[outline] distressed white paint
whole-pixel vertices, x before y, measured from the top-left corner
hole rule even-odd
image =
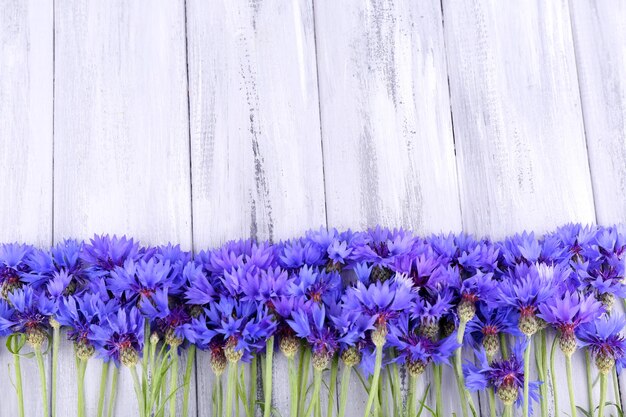
[[[327,208],[329,225],[343,228],[350,227],[360,229],[378,224],[407,227],[419,233],[461,230],[461,224],[453,143],[440,5],[439,1],[412,2],[368,1],[359,3],[316,0],[315,5],[316,30]],[[351,415],[362,415],[367,397],[355,374],[351,380],[350,403]],[[447,405],[458,404],[455,390],[446,390],[446,416],[453,410]]]
[[[184,3],[171,1],[95,2],[77,0],[58,2],[55,7],[55,48],[54,241],[71,236],[82,238],[101,232],[128,234],[147,244],[180,243],[186,250],[191,248],[191,213]],[[64,343],[60,357],[60,388],[58,409],[69,415],[75,414],[75,372],[72,348],[69,343]],[[134,416],[138,412],[129,371],[123,368],[118,393],[117,416]],[[101,367],[94,361],[88,369],[87,381],[88,415],[94,415]],[[191,390],[191,416],[195,414],[195,390]]]
[[[307,229],[325,224],[322,158],[319,122],[312,6],[310,1],[300,0],[289,2],[246,2],[189,0],[187,4],[188,32],[194,228],[194,247],[198,249],[218,245],[229,239],[248,237],[277,240],[297,236]],[[211,393],[213,377],[208,362],[209,355],[201,352],[198,364],[198,406],[201,417],[211,415]],[[286,362],[281,355],[276,355],[274,403],[284,417],[288,415],[289,394]]]
[[[453,0],[443,2],[444,22],[460,189],[464,227],[468,231],[498,238],[527,228],[542,233],[568,221],[595,222],[594,205],[586,151],[568,6],[566,1],[544,2],[540,1],[508,2],[481,0],[464,1]],[[557,386],[562,413],[569,409],[566,384]],[[580,353],[574,357],[576,381],[584,377],[584,365]],[[578,404],[586,407],[586,393],[584,384],[578,384],[576,395]],[[556,368],[559,375],[566,375],[560,355]]]
[[[480,0],[464,1],[444,1],[444,22],[464,229],[470,232],[484,233],[496,238],[524,229],[532,229],[540,233],[569,221],[594,222],[594,208],[585,145],[568,8],[566,1],[530,1],[506,3]]]
[[[2,192],[0,203],[0,242],[20,241],[31,243],[41,247],[49,246],[52,239],[52,127],[53,73],[53,22],[52,1],[12,1],[2,0],[0,4],[0,181]],[[0,343],[0,390],[3,394],[0,409],[2,415],[18,416],[16,395],[13,386],[14,376],[13,357],[5,348],[5,338]],[[38,416],[42,414],[42,408],[38,370],[35,359],[22,358],[21,362],[26,416]],[[23,353],[31,351],[26,346]]]

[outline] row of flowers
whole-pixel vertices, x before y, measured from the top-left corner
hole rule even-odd
[[[549,375],[554,380],[555,346],[559,346],[566,365],[571,416],[578,415],[572,388],[571,357],[582,346],[588,362],[594,361],[600,381],[600,403],[588,403],[586,414],[604,416],[607,380],[625,363],[624,317],[612,311],[615,301],[626,297],[625,270],[626,228],[567,225],[541,238],[525,232],[497,242],[464,234],[434,235],[423,239],[409,232],[378,227],[362,232],[328,230],[308,231],[304,237],[274,244],[249,240],[231,241],[219,248],[192,254],[174,246],[144,247],[125,237],[96,236],[88,242],[65,240],[47,251],[18,243],[0,245],[0,334],[7,337],[7,347],[13,356],[20,417],[24,417],[20,360],[34,353],[40,369],[44,415],[56,416],[56,374],[61,328],[76,347],[78,416],[85,415],[84,377],[87,364],[94,355],[103,360],[98,417],[113,413],[119,366],[127,366],[132,373],[140,417],[175,415],[177,391],[182,390],[183,415],[187,417],[190,380],[197,348],[211,352],[210,366],[216,375],[213,396],[213,415],[230,417],[241,408],[250,417],[258,411],[267,417],[272,414],[272,369],[274,352],[280,350],[289,363],[290,416],[297,417],[321,416],[321,390],[328,389],[327,417],[345,415],[351,374],[358,374],[368,395],[364,414],[416,417],[426,411],[442,417],[442,366],[451,366],[455,372],[463,417],[478,413],[469,391],[483,392],[489,401],[490,416],[496,416],[499,400],[508,416],[516,403],[525,417],[531,415],[534,401],[537,415],[547,416],[551,400],[558,416],[559,400],[548,397]],[[426,392],[417,392],[419,376],[432,367],[434,404],[428,404]],[[52,353],[52,409],[48,411],[48,398],[43,354]],[[403,399],[400,374],[403,366],[409,376],[408,395]],[[531,381],[530,353],[534,348],[538,381]],[[179,380],[179,355],[185,349],[189,357]],[[257,400],[256,373],[262,371],[262,396]],[[548,356],[547,337],[553,331],[557,335]],[[390,396],[379,395],[383,384],[392,388]],[[249,384],[244,383],[244,371],[249,373]],[[112,392],[106,405],[105,391]],[[588,375],[589,391],[594,375]]]

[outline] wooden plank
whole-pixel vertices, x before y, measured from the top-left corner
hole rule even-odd
[[[626,19],[626,4],[619,1],[586,2],[574,0],[571,4],[572,25],[586,137],[597,219],[600,224],[620,223],[626,221]]]
[[[308,0],[297,0],[289,2],[242,2],[189,0],[187,4],[189,59],[194,227],[194,245],[197,250],[218,245],[229,239],[247,237],[276,240],[300,235],[308,228],[325,225],[324,191],[318,105],[312,3]],[[201,352],[198,367],[198,408],[201,416],[211,416],[212,373],[208,365],[209,354]],[[288,377],[285,358],[276,354],[274,402],[282,416],[288,416]]]
[[[459,1],[443,1],[444,23],[463,221],[466,231],[498,238],[526,229],[542,233],[568,221],[595,222],[594,207],[582,119],[568,6],[566,1],[544,2],[540,1],[502,2],[487,0]],[[584,364],[581,354],[574,355],[575,378],[584,378]],[[557,387],[562,410],[569,409],[568,396],[564,383]],[[584,407],[587,403],[584,384],[578,384],[576,390],[577,403]],[[558,375],[565,375],[563,360],[556,360]]]
[[[597,220],[599,224],[625,223],[626,217],[626,125],[626,4],[618,1],[587,2],[574,0],[570,3],[572,26],[581,99]],[[626,376],[622,372],[619,379],[622,389],[622,402],[626,400]]]
[[[406,226],[420,234],[461,229],[461,223],[447,81],[440,1],[400,2],[371,0],[358,3],[315,0],[317,49],[328,219],[329,226],[361,229],[381,224],[393,227]],[[351,417],[364,413],[366,395],[356,376],[351,379],[350,404]],[[458,404],[455,390],[445,390],[451,393],[445,404]],[[424,377],[424,386],[433,379]],[[450,416],[453,407],[443,413]]]
[[[42,247],[48,247],[52,239],[52,160],[53,78],[53,1],[25,1],[1,0],[0,5],[0,164],[0,181],[3,197],[0,201],[0,242],[22,241]],[[34,359],[22,358],[21,363],[26,415],[43,415],[37,365]],[[3,415],[18,415],[17,400],[13,386],[14,378],[13,356],[4,348],[5,338],[0,351],[0,390],[3,394],[1,410]],[[46,366],[50,365],[46,354]],[[24,352],[31,351],[25,347]]]
[[[55,168],[54,241],[70,236],[84,239],[101,232],[128,234],[147,244],[180,243],[186,250],[191,248],[191,204],[184,2],[167,1],[99,2],[77,0],[57,3],[55,9]],[[69,343],[64,343],[60,357],[60,388],[58,409],[69,415],[76,413],[75,372],[72,349]],[[135,397],[129,372],[123,368],[118,394],[116,416],[133,416],[137,414]],[[95,360],[88,368],[87,382],[88,414],[94,416],[101,365]],[[195,391],[191,389],[191,415],[195,415]]]

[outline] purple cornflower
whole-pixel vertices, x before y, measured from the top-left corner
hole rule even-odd
[[[336,272],[327,272],[316,268],[306,267],[302,267],[298,273],[294,275],[290,285],[289,294],[303,303],[308,305],[315,304],[324,303],[328,304],[340,297],[341,285],[341,276]]]
[[[30,271],[25,261],[34,250],[32,246],[14,243],[0,245],[0,297],[6,300],[9,294],[14,290],[23,286],[23,276]]]
[[[139,249],[139,244],[132,239],[127,239],[125,235],[120,238],[116,236],[102,235],[103,236],[94,235],[89,244],[85,244],[80,255],[83,261],[86,263],[88,272],[97,276],[102,276],[106,275],[117,267],[122,267],[127,259],[136,260],[142,256],[143,250]]]
[[[515,336],[521,335],[517,325],[517,317],[505,309],[499,308],[492,308],[482,303],[478,309],[474,320],[470,321],[467,325],[467,333],[470,337],[470,343],[475,346],[475,349],[479,349],[479,345],[483,347],[488,359],[493,358],[500,348],[499,334],[511,334]]]
[[[576,333],[581,345],[587,347],[595,357],[595,362],[598,369],[601,373],[605,374],[611,371],[616,363],[621,369],[626,353],[626,341],[621,333],[626,323],[623,315],[613,314],[611,315],[603,315],[600,319],[588,322],[580,325]]]
[[[536,314],[540,306],[553,296],[558,284],[564,282],[567,278],[569,271],[565,268],[558,265],[534,264],[521,264],[510,270],[508,275],[499,285],[498,304],[519,314],[519,328],[525,335],[530,336],[539,330],[540,324],[537,320]]]
[[[313,304],[309,310],[297,310],[292,313],[292,319],[287,322],[299,338],[306,339],[311,347],[313,355],[313,364],[316,369],[325,369],[328,365],[331,359],[337,351],[339,347],[339,338],[336,330],[332,324],[332,320],[328,316],[324,305]]]
[[[142,309],[144,303],[151,303],[155,294],[159,291],[166,291],[171,294],[177,294],[181,280],[174,279],[172,266],[168,260],[160,261],[154,257],[146,261],[142,259],[137,261],[127,260],[123,267],[117,267],[111,272],[111,276],[107,281],[107,286],[112,293],[126,303],[135,303]]]
[[[523,390],[525,377],[524,372],[523,352],[526,344],[518,342],[514,347],[512,353],[508,359],[501,359],[488,363],[485,353],[481,351],[476,352],[479,360],[479,367],[470,362],[463,365],[463,369],[466,387],[471,391],[478,391],[487,389],[489,387],[493,388],[498,396],[505,405],[510,405],[514,403],[518,406],[522,405]],[[540,382],[532,380],[529,384],[529,398],[530,402],[529,413],[532,414],[532,401],[539,402],[539,390]]]
[[[27,341],[33,348],[41,348],[47,337],[49,329],[49,316],[55,312],[55,303],[43,295],[35,292],[30,286],[13,290],[8,296],[8,308],[4,308],[4,314],[0,319],[0,332],[22,333],[26,335]]]
[[[413,376],[421,375],[430,362],[437,364],[449,364],[449,360],[458,346],[456,339],[456,334],[438,340],[434,340],[415,331],[417,328],[416,323],[412,323],[409,314],[401,314],[390,326],[388,337],[389,345],[395,348],[398,353],[397,361],[406,361],[409,373]]]
[[[114,299],[104,302],[100,294],[95,293],[85,292],[80,295],[61,298],[57,315],[57,319],[60,324],[68,328],[68,339],[75,343],[77,356],[81,359],[87,359],[92,356],[95,350],[94,345],[94,334],[92,329],[92,325],[96,325],[101,323],[119,310],[120,306],[118,301]]]
[[[413,249],[416,239],[412,234],[401,229],[390,230],[376,225],[376,228],[367,230],[366,232],[356,233],[351,242],[351,246],[352,252],[350,256],[355,263],[366,262],[373,267],[371,279],[375,281],[383,281],[390,278],[393,272],[393,268],[400,259],[410,254]]]
[[[93,334],[93,342],[99,355],[106,361],[113,359],[116,364],[120,363],[129,367],[133,367],[138,363],[140,355],[144,342],[144,321],[136,307],[132,306],[118,309],[116,314],[110,314],[100,323],[91,325],[90,329]]]
[[[576,343],[575,332],[579,325],[598,319],[604,311],[603,305],[592,296],[584,296],[577,292],[571,292],[567,290],[563,294],[551,297],[547,302],[539,306],[539,312],[538,317],[551,324],[559,331],[559,346],[566,355],[572,355],[576,349]]]

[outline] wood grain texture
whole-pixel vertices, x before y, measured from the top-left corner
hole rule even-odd
[[[360,2],[336,2],[329,0],[316,0],[315,7],[322,129],[324,148],[324,163],[329,224],[333,226],[363,228],[378,224],[409,227],[418,232],[459,230],[461,226],[448,93],[439,1],[403,2],[376,0]]]
[[[55,8],[55,167],[54,241],[67,237],[89,238],[93,233],[129,234],[147,244],[180,243],[184,249],[191,249],[191,204],[184,2],[171,1],[95,2],[77,0],[58,2]],[[72,350],[68,342],[60,353],[64,365],[60,370],[60,394],[58,408],[69,415],[75,414],[75,374]],[[117,416],[134,416],[138,412],[129,371],[122,369],[118,394]],[[99,368],[91,365],[88,372],[87,398],[94,399],[99,385]],[[195,390],[191,390],[191,415],[195,414]],[[91,414],[94,409],[90,403],[88,409]]]
[[[597,219],[600,224],[608,224],[626,221],[626,3],[618,1],[602,1],[592,2],[575,0],[570,3],[572,19],[572,26],[586,137]]]
[[[0,180],[3,196],[0,200],[0,242],[18,241],[31,243],[41,247],[48,247],[52,239],[52,214],[53,74],[53,12],[52,1],[19,1],[1,0],[0,5]],[[15,380],[12,355],[4,347],[6,338],[0,341],[0,391],[3,395],[0,407],[0,415],[18,416],[17,400],[13,384]],[[35,359],[23,358],[21,362],[26,416],[38,416],[43,414],[39,384],[38,370]],[[31,350],[25,346],[24,353]],[[45,361],[49,367],[48,355]]]
[[[276,240],[297,236],[309,228],[325,225],[324,188],[318,106],[312,3],[308,0],[285,2],[202,1],[190,0],[187,4],[188,31],[194,227],[194,247],[198,249],[219,245],[228,239],[251,237]],[[199,416],[211,416],[211,391],[214,379],[208,364],[209,355],[201,352],[197,366]],[[274,403],[281,415],[288,416],[288,377],[285,359],[277,353],[274,371]]]
[[[566,1],[526,1],[504,4],[500,2],[479,0],[465,1],[444,1],[444,20],[460,189],[464,227],[467,231],[499,238],[512,232],[530,229],[540,233],[569,221],[594,222],[594,207],[586,151],[568,9]]]
[[[444,30],[446,42],[463,223],[466,231],[498,238],[529,228],[540,234],[566,222],[595,222],[594,207],[585,142],[568,6],[566,1],[543,2],[533,1],[504,3],[488,0],[458,1],[443,1]],[[585,376],[582,352],[574,356],[575,378],[579,381]],[[576,397],[578,405],[587,407],[585,384],[577,384]],[[566,383],[557,387],[562,411],[568,409]],[[563,360],[556,359],[558,375],[565,375]]]
[[[372,0],[357,3],[315,0],[315,13],[322,134],[323,138],[326,199],[329,226],[361,229],[380,224],[396,227],[407,227],[418,233],[427,233],[462,229],[452,135],[440,1],[400,2]],[[350,416],[363,414],[367,396],[355,374],[351,379],[350,398]],[[457,403],[455,390],[447,390],[446,406]],[[422,390],[431,379],[423,378]],[[454,407],[445,409],[446,416]]]

